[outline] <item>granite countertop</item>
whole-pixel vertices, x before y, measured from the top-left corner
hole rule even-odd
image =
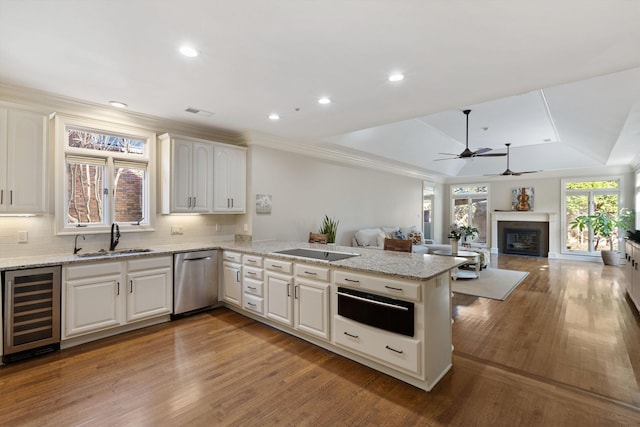
[[[465,263],[467,259],[450,257],[386,251],[359,247],[339,246],[331,246],[301,242],[274,241],[252,242],[240,242],[226,241],[208,244],[202,243],[172,245],[149,247],[150,252],[136,253],[109,254],[93,257],[82,257],[77,255],[67,254],[0,259],[0,270],[20,269],[59,265],[116,260],[163,255],[199,250],[219,249],[236,251],[244,253],[313,264],[335,267],[359,272],[388,275],[400,278],[424,281]],[[358,254],[358,256],[331,262],[295,257],[275,253],[273,252],[294,248],[309,248]]]

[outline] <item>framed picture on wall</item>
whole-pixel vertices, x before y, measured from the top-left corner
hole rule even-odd
[[[512,190],[512,209],[518,211],[532,211],[534,207],[534,191],[533,187],[520,187]]]
[[[263,214],[270,215],[272,210],[272,195],[256,194],[256,214]]]

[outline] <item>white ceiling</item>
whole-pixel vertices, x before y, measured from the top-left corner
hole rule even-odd
[[[640,2],[632,0],[503,0],[405,0],[401,1],[379,0],[191,0],[171,1],[143,0],[0,0],[0,83],[30,88],[105,105],[111,99],[127,103],[131,111],[188,123],[246,133],[258,132],[302,144],[313,144],[388,161],[441,176],[471,176],[503,172],[507,158],[433,161],[445,157],[437,153],[460,153],[465,147],[465,118],[461,110],[470,108],[469,146],[473,150],[483,147],[502,149],[511,142],[511,170],[552,170],[638,163],[640,151]],[[176,51],[182,43],[190,43],[202,54],[189,60]],[[386,80],[392,71],[404,72],[407,78],[394,84]],[[190,107],[215,113],[203,118],[183,111]],[[326,94],[334,103],[320,106],[316,99]],[[271,111],[282,117],[276,122],[267,119]]]

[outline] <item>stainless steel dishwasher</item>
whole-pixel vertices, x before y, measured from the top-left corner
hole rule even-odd
[[[219,303],[218,295],[217,250],[207,250],[182,253],[175,253],[174,258],[174,293],[173,316],[182,316],[206,309],[216,307]]]

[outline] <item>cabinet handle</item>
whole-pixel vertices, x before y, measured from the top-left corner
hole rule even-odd
[[[290,292],[290,288],[291,284],[289,282],[287,285],[287,296],[289,297],[291,296]]]
[[[360,283],[360,281],[358,280],[354,280],[347,278],[345,278],[344,281],[347,282],[356,283]]]
[[[298,299],[298,290],[299,286],[295,285],[297,286],[294,286],[294,299]]]
[[[256,290],[258,289],[256,287],[248,286],[247,287],[247,288],[255,291]]]
[[[133,282],[134,281],[130,280],[130,293],[133,293]]]
[[[240,273],[239,269],[236,273],[236,277],[237,275],[236,280],[238,282],[240,282]]]
[[[4,194],[4,190],[0,190],[0,205],[4,203],[4,197],[3,199]]]
[[[358,335],[354,335],[349,333],[345,331],[344,333],[343,331],[344,335],[346,335],[352,338],[358,339],[359,337]]]
[[[10,205],[14,204],[13,203],[13,190],[10,190]]]
[[[235,199],[231,198],[231,206],[233,209],[234,205],[234,200]]]
[[[195,208],[197,204],[196,201],[197,199],[194,195],[193,200],[193,207]]]
[[[255,308],[256,306],[256,304],[255,303],[247,302],[247,305],[251,306]]]
[[[230,206],[230,200],[231,199],[227,198],[227,208],[231,207]]]
[[[273,265],[272,263],[271,267],[274,268],[282,269],[282,266],[278,265]]]
[[[315,272],[304,271],[304,273],[310,275],[314,275],[314,276],[318,274]]]
[[[399,350],[397,350],[387,345],[386,344],[385,348],[399,354],[403,354],[403,351]]]
[[[255,276],[256,274],[256,273],[251,271],[247,271],[248,276],[249,275],[251,275]]]
[[[121,294],[120,293],[119,291],[120,285],[119,280],[117,283],[117,295]]]
[[[252,259],[247,259],[246,261],[251,263],[255,263],[258,261],[253,259]]]
[[[396,291],[403,291],[403,289],[401,288],[392,287],[387,285],[385,285],[385,288]]]

